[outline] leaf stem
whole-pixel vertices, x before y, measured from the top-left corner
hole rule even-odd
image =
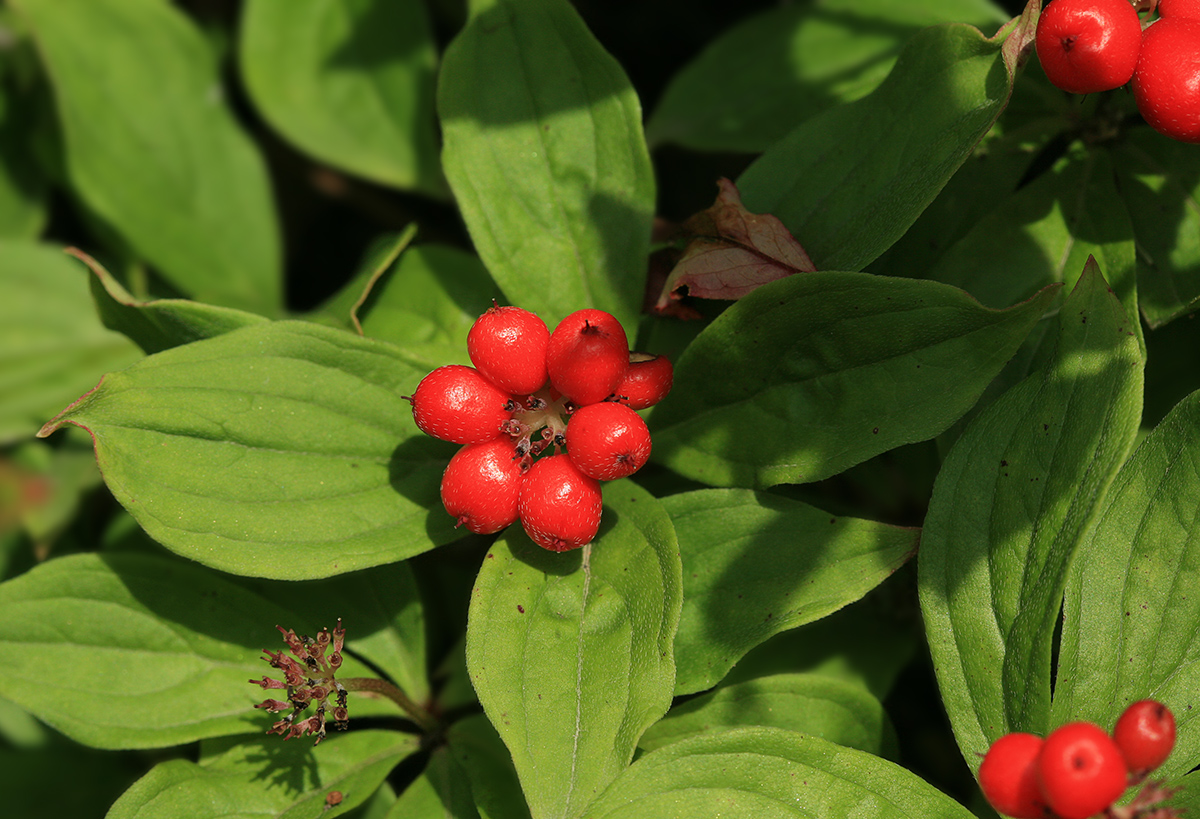
[[[376,693],[388,698],[398,705],[423,731],[431,733],[437,729],[437,722],[429,712],[414,703],[403,691],[393,684],[383,679],[363,677],[338,679],[347,691],[359,691]]]

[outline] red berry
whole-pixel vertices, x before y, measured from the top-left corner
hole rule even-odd
[[[582,473],[598,480],[614,480],[630,476],[645,464],[651,452],[651,437],[645,422],[633,409],[618,403],[602,402],[581,407],[570,416],[565,435],[568,456]]]
[[[985,755],[979,770],[979,781],[982,792],[992,806],[999,812],[1018,819],[1041,819],[1046,816],[1047,805],[1041,793],[1037,780],[1036,761],[1043,744],[1042,738],[1029,733],[1010,733],[996,740]]]
[[[617,319],[604,311],[593,309],[584,309],[567,316],[555,329],[551,335],[547,351],[547,365],[550,381],[555,388],[578,406],[599,402],[611,395],[629,367],[629,351],[625,331]]]
[[[472,362],[482,375],[499,387],[511,393],[521,395],[533,394],[547,383],[546,352],[551,334],[544,321],[534,314],[518,307],[495,305],[478,318],[468,333],[467,340],[468,353]]]
[[[546,549],[559,552],[581,547],[591,541],[598,531],[602,510],[602,496],[599,482],[581,472],[566,455],[550,455],[533,462],[522,482],[519,503],[519,515],[525,531],[534,542]]]
[[[1177,17],[1196,19],[1200,19],[1200,0],[1161,0],[1157,5],[1157,12],[1160,18]]]
[[[517,520],[519,495],[523,473],[520,459],[516,457],[514,442],[507,438],[498,438],[484,443],[466,445],[455,454],[445,469],[441,484],[441,497],[446,511],[458,520],[456,526],[465,526],[468,530],[477,534],[489,534],[500,531]]]
[[[1172,712],[1164,704],[1148,699],[1133,703],[1121,716],[1114,727],[1113,738],[1120,750],[1129,770],[1140,773],[1147,772],[1157,767],[1167,759],[1175,743],[1176,727]]]
[[[427,434],[440,439],[460,444],[481,443],[502,435],[501,427],[512,415],[511,403],[512,396],[494,385],[471,367],[460,365],[447,365],[434,370],[422,379],[411,399],[414,418],[418,427]]]
[[[1137,65],[1142,33],[1140,20],[1129,0],[1053,0],[1041,13],[1036,34],[1036,51],[1046,75],[1055,86],[1072,93],[1092,93],[1120,87],[1130,80]]]
[[[1148,124],[1161,134],[1183,142],[1200,143],[1200,20],[1184,17],[1161,18],[1147,28],[1143,35],[1141,53],[1133,80],[1133,92],[1138,109]]]
[[[1128,772],[1119,748],[1109,735],[1097,725],[1085,721],[1064,724],[1049,735],[1043,744],[1037,763],[1038,780],[1043,796],[1053,812],[1063,819],[1085,819],[1109,807],[1126,789]]]
[[[663,356],[634,352],[630,356],[629,367],[624,377],[614,390],[619,402],[628,406],[635,410],[645,409],[657,403],[669,393],[673,382],[673,368],[670,360]]]

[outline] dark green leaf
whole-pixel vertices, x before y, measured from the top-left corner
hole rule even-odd
[[[252,326],[152,355],[125,371],[113,373],[46,427],[46,434],[66,422],[89,429],[95,441],[98,461],[110,489],[152,537],[179,554],[232,573],[283,579],[312,579],[400,560],[454,539],[453,520],[440,509],[437,482],[454,448],[419,433],[403,395],[411,393],[425,372],[389,345],[309,323],[279,322]]]
[[[1138,264],[1139,305],[1149,325],[1154,328],[1194,311],[1200,303],[1200,210],[1195,206],[1200,194],[1200,156],[1192,146],[1165,138],[1146,129],[1133,129],[1118,145],[1115,162],[1121,193],[1132,219],[1139,249]]]
[[[1125,314],[1093,264],[1089,266],[1059,313],[1058,347],[1046,366],[1007,391],[970,424],[950,453],[937,480],[925,524],[919,559],[921,601],[927,634],[941,690],[961,751],[973,769],[990,743],[1008,731],[1046,732],[1050,715],[1051,649],[1069,563],[1137,432],[1142,396],[1142,356]]]
[[[396,732],[373,730],[330,736],[317,749],[301,741],[285,744],[276,737],[266,737],[234,746],[224,753],[197,764],[180,758],[161,763],[130,788],[112,807],[107,819],[232,819],[251,816],[284,819],[317,819],[325,815],[338,815],[366,801],[382,783],[394,765],[418,750],[418,738]],[[344,795],[336,814],[326,812],[326,797],[333,790]]]
[[[665,497],[661,502],[675,524],[684,571],[684,606],[674,650],[677,667],[675,694],[686,694],[710,688],[748,651],[775,634],[821,618],[860,598],[903,564],[916,548],[919,532],[852,518],[840,518],[803,503],[749,490],[702,490]]]
[[[494,727],[484,715],[475,715],[454,723],[447,731],[447,742],[458,770],[466,774],[476,807],[482,819],[529,819],[529,813],[511,756]]]
[[[833,108],[803,123],[751,165],[737,180],[746,207],[756,213],[770,212],[779,217],[805,248],[819,269],[859,270],[878,256],[902,235],[929,204],[996,121],[1010,97],[1016,61],[1013,52],[1032,39],[1038,3],[1032,3],[1016,26],[990,40],[969,25],[949,24],[923,30],[908,41],[888,79],[871,94],[855,102]]]
[[[49,181],[36,159],[35,142],[46,139],[48,125],[44,100],[45,88],[20,76],[21,72],[11,70],[11,63],[24,59],[27,43],[14,44],[10,41],[7,45],[0,70],[0,86],[0,237],[7,239],[33,239],[41,234],[48,218]]]
[[[605,513],[598,538],[580,551],[557,554],[539,548],[514,526],[493,546],[479,574],[470,607],[467,646],[468,667],[485,711],[510,751],[533,817],[576,817],[626,767],[644,730],[665,713],[670,703],[675,667],[671,647],[678,622],[681,593],[679,551],[669,518],[653,497],[629,481],[605,485]]]
[[[153,0],[19,0],[13,4],[27,20],[53,86],[64,143],[66,170],[74,192],[99,219],[114,230],[176,287],[198,300],[270,314],[279,313],[281,295],[279,238],[266,170],[253,142],[240,129],[224,101],[214,54],[199,30],[174,5]]]
[[[480,815],[475,807],[470,785],[465,773],[451,757],[449,749],[442,747],[433,752],[424,771],[408,786],[391,807],[385,819],[479,819]]]
[[[438,90],[438,106],[443,126],[445,171],[479,254],[494,278],[514,302],[541,315],[552,328],[568,313],[588,306],[608,310],[632,333],[641,304],[655,195],[654,180],[642,132],[640,104],[620,66],[606,53],[565,0],[494,0],[475,4],[474,15],[446,52]]]
[[[989,310],[958,289],[936,283],[825,271],[794,276],[766,285],[733,305],[703,331],[677,362],[673,392],[651,412],[649,422],[654,434],[654,458],[685,476],[714,485],[751,487],[817,481],[890,449],[936,436],[968,410],[1040,317],[1058,288],[1048,288],[1029,301],[1005,311]]]
[[[240,30],[240,66],[249,92],[264,117],[292,143],[322,161],[380,183],[437,194],[446,192],[438,164],[434,104],[436,52],[424,3],[381,0],[294,3],[290,0],[251,0],[244,7]]]
[[[29,437],[52,415],[92,385],[104,372],[125,367],[142,357],[136,347],[120,335],[106,330],[98,319],[88,291],[86,275],[57,248],[15,240],[0,240],[0,289],[5,295],[0,301],[0,443]]]
[[[165,747],[208,737],[265,731],[275,718],[252,707],[269,696],[247,680],[279,676],[262,659],[262,649],[285,650],[275,625],[312,632],[333,622],[307,623],[307,600],[295,598],[287,608],[269,602],[209,570],[177,559],[133,553],[108,555],[86,554],[55,559],[0,585],[0,620],[6,624],[0,646],[9,660],[6,673],[0,677],[0,693],[80,743],[105,748]],[[350,695],[350,717],[398,713],[395,705]],[[340,673],[341,677],[370,676],[370,672],[349,653]],[[372,633],[362,634],[370,654]],[[353,631],[348,646],[355,650]]]
[[[751,17],[714,40],[698,58],[675,75],[646,126],[650,143],[673,142],[697,150],[761,152],[806,119],[834,105],[859,99],[877,86],[887,76],[904,42],[926,26],[947,22],[970,23],[993,29],[1009,18],[1001,9],[984,0],[929,0],[919,3],[898,3],[893,0],[824,0],[781,6]]]
[[[584,815],[588,819],[784,819],[808,819],[812,817],[871,817],[875,819],[970,819],[971,813],[909,771],[875,756],[798,733],[770,728],[747,728],[698,736],[647,754],[627,770]]]
[[[644,734],[639,746],[647,752],[712,730],[757,726],[779,728],[813,735],[837,744],[893,759],[897,754],[897,742],[894,731],[879,701],[859,685],[816,674],[787,674],[764,677],[720,687],[716,691],[689,700],[677,706]]]
[[[1174,753],[1155,776],[1176,777],[1200,764],[1200,723],[1196,718],[1196,693],[1200,688],[1200,669],[1194,661],[1200,649],[1200,597],[1193,578],[1200,562],[1200,537],[1195,500],[1200,492],[1200,393],[1193,393],[1176,407],[1143,442],[1121,470],[1105,502],[1090,538],[1080,547],[1067,590],[1062,643],[1051,724],[1077,719],[1091,719],[1109,727],[1131,702],[1151,696],[1170,706],[1177,719],[1178,737]]]

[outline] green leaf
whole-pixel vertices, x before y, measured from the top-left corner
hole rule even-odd
[[[673,392],[653,409],[648,422],[654,434],[654,458],[683,475],[712,485],[757,487],[820,480],[885,451],[938,435],[970,408],[1043,313],[1058,288],[1047,288],[1030,300],[1005,311],[989,310],[958,289],[935,283],[844,272],[823,271],[790,277],[764,286],[734,304],[702,332],[677,361]]]
[[[709,44],[701,55],[674,76],[646,126],[650,143],[673,142],[695,150],[761,152],[809,117],[835,105],[857,100],[875,88],[887,76],[905,40],[927,26],[950,21],[995,28],[1009,18],[1003,11],[986,0],[944,0],[897,4],[894,0],[819,0],[771,9],[748,18]]]
[[[43,429],[45,435],[67,422],[86,428],[93,436],[100,468],[110,489],[150,535],[176,553],[231,573],[282,579],[311,579],[401,560],[454,539],[453,520],[440,509],[437,484],[454,447],[420,434],[401,395],[410,394],[424,374],[392,346],[305,322],[278,322],[251,326],[153,355],[124,371],[112,374]]]
[[[115,754],[86,748],[55,735],[44,747],[30,748],[0,745],[0,782],[5,788],[5,815],[17,819],[38,819],[42,817],[71,817],[75,819],[101,816],[105,808],[116,800],[145,770],[145,764],[128,754]]]
[[[823,617],[862,597],[905,562],[915,550],[920,532],[852,518],[840,518],[801,502],[746,490],[700,490],[666,497],[661,501],[675,525],[684,566],[684,607],[674,648],[677,670],[674,692],[678,695],[704,690],[717,683],[744,654],[773,635]]]
[[[1155,776],[1177,777],[1200,763],[1200,726],[1193,708],[1200,675],[1195,659],[1200,649],[1200,596],[1195,593],[1194,575],[1200,562],[1200,528],[1194,501],[1200,491],[1200,393],[1193,393],[1178,405],[1140,445],[1116,478],[1089,539],[1080,547],[1067,589],[1061,651],[1051,723],[1056,724],[1075,719],[1091,719],[1110,726],[1129,703],[1151,696],[1170,706],[1176,716],[1178,735],[1175,751]]]
[[[1200,157],[1192,146],[1165,138],[1146,129],[1134,129],[1118,144],[1115,161],[1121,193],[1133,222],[1139,251],[1138,262],[1139,305],[1150,327],[1157,328],[1177,318],[1194,312],[1200,304],[1200,209],[1195,205],[1200,197]]]
[[[154,299],[146,301],[138,301],[96,260],[76,248],[70,248],[66,251],[86,264],[94,275],[89,281],[96,308],[105,326],[126,336],[150,354],[205,338],[214,337],[241,327],[266,322],[265,318],[255,313],[180,299]]]
[[[178,758],[157,765],[114,804],[106,819],[216,819],[240,817],[277,817],[281,819],[316,819],[326,815],[326,797],[333,790],[344,794],[337,815],[367,801],[395,765],[418,750],[418,738],[390,731],[372,730],[328,737],[318,748],[299,742],[283,744],[278,737],[266,737],[246,742],[198,764]]]
[[[248,680],[276,675],[262,659],[262,649],[283,650],[276,623],[302,631],[334,623],[307,623],[307,599],[295,597],[287,608],[276,605],[209,570],[174,558],[132,553],[101,555],[92,553],[54,559],[0,585],[0,620],[6,624],[0,646],[9,658],[6,673],[0,677],[0,693],[80,743],[103,748],[168,747],[202,738],[264,731],[275,718],[252,707],[268,697]],[[395,705],[352,695],[349,702],[351,717],[398,713]],[[340,673],[343,677],[370,676],[370,672],[349,652]],[[355,651],[354,611],[344,611],[351,632],[348,650]],[[370,648],[370,634],[362,634]]]
[[[48,103],[44,103],[45,87],[24,76],[18,65],[25,62],[28,43],[17,40],[9,28],[9,42],[0,61],[0,237],[7,239],[34,239],[42,233],[48,219],[49,181],[37,160],[35,144],[39,141],[48,141]]]
[[[875,819],[969,819],[973,814],[907,770],[870,754],[836,745],[818,738],[773,728],[747,728],[698,736],[647,754],[627,770],[585,814],[586,819],[717,819],[807,819],[811,817],[871,817]]]
[[[280,311],[280,243],[266,169],[251,140],[239,127],[223,98],[215,56],[201,32],[174,5],[156,0],[15,0],[14,5],[27,21],[53,86],[64,143],[66,170],[74,191],[90,210],[115,231],[175,286],[195,299],[272,315]]]
[[[470,607],[467,646],[468,669],[487,715],[510,750],[532,817],[576,817],[627,766],[643,731],[665,713],[670,703],[675,667],[671,649],[681,606],[680,557],[670,520],[652,496],[629,481],[607,484],[600,537],[581,551],[558,554],[540,549],[513,526],[488,554],[479,574]]]
[[[948,24],[923,30],[908,41],[889,77],[871,94],[855,102],[833,108],[803,123],[759,158],[736,181],[746,207],[756,213],[771,213],[780,218],[805,248],[819,269],[860,270],[895,242],[926,208],[995,122],[1010,98],[1015,67],[1014,52],[1031,39],[1038,3],[1032,3],[1004,46],[1009,29],[990,40],[969,25]]]
[[[713,692],[689,700],[677,706],[644,734],[639,745],[643,750],[650,751],[710,731],[753,726],[774,727],[813,735],[837,744],[882,756],[896,757],[898,749],[894,731],[879,701],[859,685],[816,674],[785,674],[765,677],[720,687]]]
[[[240,29],[239,62],[250,96],[267,121],[292,143],[318,159],[378,183],[440,195],[446,192],[438,164],[434,104],[436,54],[425,3],[358,0],[351,2],[308,2],[298,6],[290,0],[251,0],[244,7]]]
[[[16,240],[0,240],[0,290],[5,296],[0,302],[0,444],[32,436],[49,417],[92,385],[104,372],[125,367],[142,357],[134,344],[101,326],[87,289],[85,275],[58,248]]]
[[[478,813],[485,819],[529,819],[530,814],[510,755],[495,728],[484,715],[477,714],[454,723],[447,731],[447,742],[458,770],[466,774]]]
[[[1051,649],[1069,563],[1137,432],[1142,396],[1142,357],[1126,315],[1093,264],[1088,267],[1060,311],[1057,348],[1046,366],[1007,391],[970,424],[949,454],[936,483],[926,520],[918,561],[921,604],[938,681],[960,749],[973,769],[991,741],[1010,731],[1046,732],[1050,715]]]
[[[470,786],[466,774],[450,756],[450,751],[444,746],[433,752],[425,769],[404,791],[392,806],[387,815],[387,819],[479,819],[480,815],[475,807]]]
[[[482,3],[446,52],[437,94],[444,137],[443,166],[476,247],[489,271],[513,302],[540,314],[552,328],[567,314],[588,306],[612,312],[631,333],[641,306],[655,196],[654,178],[642,132],[640,103],[619,64],[605,52],[565,0],[492,0]]]
[[[961,287],[990,307],[1002,307],[1030,297],[1046,285],[1060,281],[1072,288],[1090,255],[1095,258],[1128,315],[1137,316],[1136,261],[1133,226],[1116,185],[1113,164],[1107,151],[1094,150],[1081,157],[1069,157],[1062,165],[1019,190],[962,238],[925,274],[928,278]],[[1140,322],[1131,321],[1128,328],[1140,333]]]

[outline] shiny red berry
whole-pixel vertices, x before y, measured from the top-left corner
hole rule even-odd
[[[597,534],[602,512],[602,496],[599,481],[580,472],[567,455],[550,455],[535,461],[529,469],[522,482],[519,503],[519,516],[525,531],[534,542],[546,549],[557,552],[578,548],[590,542]]]
[[[529,395],[541,389],[547,383],[546,353],[551,333],[543,320],[533,313],[518,307],[495,305],[477,319],[467,334],[467,348],[471,361],[481,374],[500,388],[517,395]]]
[[[1169,708],[1154,700],[1149,699],[1136,702],[1127,708],[1114,726],[1113,737],[1130,771],[1144,773],[1156,768],[1166,760],[1173,749],[1176,737],[1175,719]]]
[[[1160,0],[1156,8],[1160,18],[1180,17],[1194,19],[1200,19],[1200,0]]]
[[[523,472],[521,461],[516,455],[514,442],[506,437],[482,443],[466,445],[455,454],[444,471],[441,483],[441,497],[446,511],[457,520],[456,526],[464,526],[475,534],[490,534],[502,530],[517,520],[519,496]]]
[[[627,337],[621,323],[612,315],[597,309],[584,309],[567,316],[555,329],[551,335],[547,351],[547,367],[552,386],[578,406],[599,402],[611,395],[629,367],[629,353]]]
[[[673,382],[673,365],[665,356],[634,352],[630,356],[629,367],[624,377],[614,390],[617,400],[635,410],[645,409],[657,403],[669,393]]]
[[[1044,740],[1040,737],[1026,733],[1010,733],[996,740],[985,755],[979,770],[979,783],[984,796],[998,812],[1019,819],[1041,819],[1046,816],[1047,805],[1038,785],[1036,762]]]
[[[1133,80],[1133,93],[1139,111],[1150,126],[1163,135],[1186,143],[1200,143],[1200,19],[1178,16],[1159,19],[1145,30],[1142,39],[1141,53]]]
[[[473,368],[461,365],[448,365],[435,369],[423,378],[410,400],[416,425],[425,433],[440,439],[460,444],[481,443],[502,435],[502,425],[511,418],[514,405],[512,396],[494,385]]]
[[[1129,82],[1137,65],[1142,33],[1140,19],[1129,0],[1053,0],[1041,13],[1036,34],[1036,51],[1047,77],[1055,86],[1072,93],[1090,93],[1114,89]]]
[[[1063,725],[1051,733],[1044,742],[1037,761],[1038,780],[1043,796],[1053,812],[1063,819],[1085,819],[1106,809],[1125,792],[1129,772],[1118,747],[1111,737],[1097,725],[1086,722],[1075,722]]]
[[[565,435],[568,456],[583,473],[598,480],[614,480],[630,476],[645,464],[651,453],[651,437],[645,422],[633,409],[618,403],[602,402],[581,407],[570,416]]]

